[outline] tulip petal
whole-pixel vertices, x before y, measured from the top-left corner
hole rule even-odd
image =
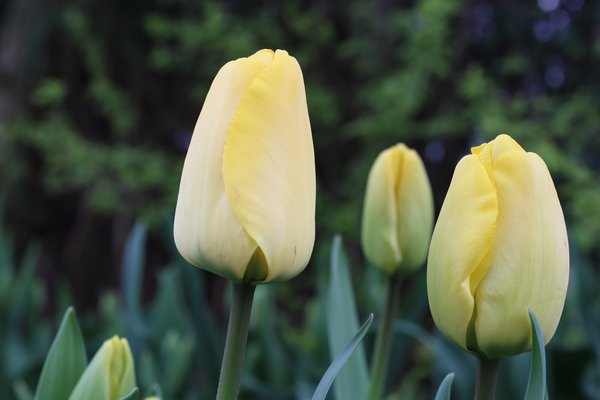
[[[195,127],[183,168],[175,216],[174,231],[175,242],[180,253],[190,263],[226,277],[239,280],[243,279],[246,267],[257,247],[256,243],[246,232],[235,216],[228,201],[222,175],[222,159],[225,142],[230,123],[237,110],[244,95],[258,74],[271,62],[273,55],[272,51],[261,51],[250,57],[230,62],[223,66],[215,78],[212,84]]]
[[[370,171],[366,189],[361,234],[362,245],[368,260],[374,265],[390,275],[398,273],[405,274],[411,272],[423,263],[427,253],[433,222],[433,203],[431,189],[423,163],[417,153],[403,144],[398,144],[380,153]]]
[[[131,392],[136,385],[135,378],[134,363],[127,340],[116,336],[104,342],[80,378],[76,386],[70,396],[68,400],[117,400]]]
[[[397,207],[399,211],[397,229],[398,242],[403,251],[402,271],[406,273],[413,271],[424,263],[428,251],[433,224],[433,198],[430,183],[422,160],[414,150],[408,150],[405,155],[397,198]]]
[[[546,342],[550,340],[556,330],[563,307],[567,290],[569,254],[566,229],[562,211],[552,179],[542,159],[535,154],[522,151],[511,151],[503,154],[493,162],[493,176],[497,187],[499,212],[497,222],[496,244],[492,257],[490,268],[477,290],[477,301],[478,317],[474,323],[479,347],[487,356],[492,358],[516,354],[528,350],[531,345],[531,337],[528,307],[538,316]]]
[[[429,253],[427,277],[427,287],[432,315],[439,329],[461,347],[468,348],[467,337],[475,303],[473,293],[489,266],[489,253],[493,246],[496,228],[497,206],[496,190],[485,168],[481,163],[477,155],[467,155],[458,163],[433,233]]]
[[[491,167],[491,163],[507,152],[518,151],[524,152],[524,150],[513,138],[506,134],[500,134],[491,142],[482,144],[471,149],[472,153],[480,155],[480,159],[488,159]]]
[[[310,257],[314,243],[316,187],[313,146],[302,74],[297,61],[278,49],[272,62],[259,73],[245,92],[229,126],[223,154],[223,177],[228,201],[235,216],[249,236],[261,249],[268,265],[268,274],[263,281],[289,279],[304,269]]]
[[[397,209],[399,186],[398,177],[403,168],[404,152],[405,146],[400,144],[384,151],[377,157],[370,171],[366,189],[362,225],[362,245],[367,257],[373,265],[383,270],[388,274],[392,274],[400,263],[403,257],[398,241],[398,220]]]

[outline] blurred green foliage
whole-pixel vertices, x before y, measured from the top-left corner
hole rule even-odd
[[[83,311],[82,328],[93,346],[114,333],[129,336],[139,364],[138,373],[142,389],[157,384],[167,398],[186,398],[213,393],[221,355],[223,319],[223,283],[184,264],[172,247],[167,217],[174,211],[181,167],[191,132],[212,78],[224,63],[263,48],[285,48],[298,59],[303,69],[315,146],[318,179],[317,246],[309,269],[288,285],[278,285],[258,293],[243,391],[251,398],[306,398],[329,362],[323,312],[330,238],[338,231],[346,237],[360,320],[380,306],[381,279],[366,268],[357,244],[363,191],[371,162],[382,148],[403,140],[422,154],[432,181],[437,208],[441,205],[456,161],[474,146],[505,131],[547,161],[565,211],[573,251],[571,286],[563,320],[548,355],[551,396],[559,398],[598,398],[600,391],[600,305],[596,294],[600,283],[600,222],[600,158],[599,3],[580,0],[551,2],[427,0],[399,1],[202,1],[171,0],[82,2],[30,0],[9,0],[0,7],[0,192],[4,202],[5,233],[0,240],[0,397],[4,399],[32,388],[60,314],[72,300]],[[447,371],[455,371],[454,398],[468,398],[472,389],[473,363],[434,332],[427,312],[423,270],[406,282],[388,387],[396,398],[429,398]],[[517,377],[529,361],[519,357],[507,361],[501,373],[506,398],[522,391],[526,382]]]
[[[172,260],[159,273],[157,293],[152,302],[143,305],[140,288],[144,277],[147,229],[139,222],[129,231],[122,262],[122,284],[118,300],[112,291],[104,295],[97,314],[84,316],[82,327],[90,349],[96,348],[108,334],[118,334],[128,337],[135,356],[138,384],[145,395],[156,394],[165,399],[211,398],[215,393],[224,341],[224,321],[218,323],[207,299],[207,275],[188,265],[177,253],[173,241],[169,241]],[[383,276],[374,268],[367,269],[360,285],[350,285],[348,272],[350,268],[339,238],[332,243],[331,276],[327,262],[319,263],[319,282],[323,287],[303,304],[306,319],[299,325],[288,308],[291,296],[284,285],[258,286],[250,327],[250,334],[240,399],[308,399],[333,356],[327,358],[327,329],[331,346],[337,336],[344,336],[357,327],[339,321],[357,312],[347,302],[354,302],[352,291],[358,294],[359,316],[365,314],[364,309],[379,310],[383,299],[382,286]],[[37,318],[47,296],[34,272],[37,252],[29,251],[18,269],[14,267],[12,242],[0,225],[0,269],[3,285],[0,291],[0,318],[7,323],[0,326],[0,393],[3,398],[30,400],[59,316],[55,314],[53,323]],[[400,303],[387,387],[390,394],[387,399],[432,399],[437,385],[449,370],[456,374],[452,398],[463,399],[472,398],[476,361],[437,333],[431,333],[422,327],[426,293],[424,289],[424,270],[405,283]],[[594,399],[598,393],[600,306],[596,293],[598,280],[592,267],[583,260],[575,246],[572,282],[562,323],[547,352],[550,394],[557,398]],[[531,355],[524,354],[502,361],[498,398],[518,398],[524,393]],[[363,383],[358,379],[345,382],[350,394],[356,394]],[[361,370],[366,366],[364,354],[352,356],[357,365],[344,367]],[[359,351],[372,350],[373,333]],[[63,289],[60,304],[65,306],[70,300]],[[229,302],[229,293],[222,292],[221,306]],[[338,280],[333,273],[336,269],[347,278]],[[375,295],[368,299],[362,291]],[[172,221],[166,221],[165,228],[172,226]]]
[[[21,263],[17,265],[11,238],[4,229],[3,223],[0,218],[0,374],[0,398],[12,398],[14,392],[22,392],[26,395],[33,396],[32,392],[24,385],[23,379],[41,366],[52,337],[52,329],[49,321],[40,321],[39,317],[45,296],[42,284],[35,276],[35,269],[38,252],[33,246],[28,249]]]
[[[265,6],[249,2],[158,0],[123,5],[118,2],[95,4],[59,2],[48,15],[40,16],[40,28],[12,41],[29,50],[7,60],[7,70],[15,79],[4,95],[11,103],[2,116],[1,183],[12,204],[27,204],[28,189],[41,183],[48,196],[74,192],[94,212],[140,216],[155,225],[174,204],[182,160],[194,123],[213,76],[225,61],[250,54],[261,47],[286,48],[299,59],[305,75],[319,171],[319,226],[324,233],[341,232],[353,239],[357,237],[361,200],[356,189],[363,187],[369,165],[380,148],[404,140],[423,151],[436,184],[436,196],[440,201],[450,177],[447,169],[471,145],[508,131],[528,148],[543,155],[557,180],[575,238],[587,250],[592,249],[600,228],[586,217],[600,208],[600,191],[596,176],[599,145],[598,83],[593,72],[600,53],[592,46],[594,21],[600,7],[576,0],[566,0],[555,10],[546,13],[533,4],[510,1],[501,7],[485,1],[464,3],[453,0],[421,0],[405,6],[393,2],[307,3],[298,0]],[[13,0],[5,9],[6,35],[11,32],[11,18],[17,20],[25,5]],[[38,0],[32,0],[40,12],[49,6]],[[546,24],[550,38],[537,33]]]

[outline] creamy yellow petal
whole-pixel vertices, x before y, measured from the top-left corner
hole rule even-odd
[[[234,216],[225,192],[222,173],[222,161],[227,131],[244,95],[257,76],[273,58],[273,53],[269,51],[261,51],[250,57],[230,62],[219,71],[212,84],[195,127],[182,172],[175,216],[174,231],[175,242],[180,253],[190,263],[229,278],[241,280],[244,275],[245,269],[257,246]]]
[[[398,220],[397,227],[397,235],[403,257],[401,268],[401,273],[408,273],[423,265],[426,259],[433,227],[433,198],[430,183],[423,163],[416,151],[407,149],[399,181],[397,197]]]
[[[461,347],[467,348],[467,332],[474,308],[473,292],[488,267],[487,254],[493,246],[496,227],[496,219],[498,207],[494,186],[477,155],[467,155],[459,162],[456,168],[433,233],[429,253],[427,276],[427,287],[430,307],[435,323],[442,332]]]
[[[363,210],[361,235],[362,245],[366,257],[373,266],[382,269],[388,274],[393,274],[403,257],[398,240],[397,192],[399,187],[399,179],[403,166],[403,160],[406,146],[399,144],[380,153],[373,164],[368,177]]]
[[[479,348],[489,357],[507,356],[526,351],[530,348],[531,339],[528,307],[534,311],[540,323],[546,342],[550,340],[556,330],[564,304],[568,282],[569,257],[566,230],[563,214],[553,182],[545,164],[536,154],[519,151],[507,151],[494,161],[493,174],[497,189],[499,209],[495,249],[492,256],[491,267],[477,289],[477,304],[478,314],[475,325]]]
[[[473,154],[484,155],[482,154],[487,153],[489,158],[494,161],[505,153],[513,151],[520,151],[524,152],[524,150],[513,138],[506,134],[499,134],[495,139],[488,143],[485,143],[479,146],[473,147],[471,150]]]
[[[273,59],[255,78],[245,92],[229,126],[223,154],[223,175],[228,200],[234,214],[249,236],[258,244],[268,265],[268,271],[264,281],[287,279],[302,271],[308,262],[314,245],[316,184],[313,146],[302,73],[296,60],[285,52],[278,50]]]
[[[135,377],[134,364],[130,349],[126,340],[115,336],[110,339],[105,341],[83,373],[69,397],[69,400],[117,400],[131,392],[136,385]]]
[[[122,338],[116,340],[120,341],[115,344],[115,351],[113,361],[112,375],[118,380],[117,389],[115,392],[117,400],[129,394],[136,385],[135,376],[134,363],[131,351],[127,339]]]
[[[502,134],[497,136],[494,140],[471,149],[472,153],[478,155],[481,163],[482,163],[490,175],[492,174],[493,164],[494,161],[505,153],[513,151],[519,151],[524,152],[523,148],[511,137],[505,134]]]

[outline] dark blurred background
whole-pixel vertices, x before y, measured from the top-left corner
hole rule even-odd
[[[342,233],[357,287],[368,272],[358,243],[363,192],[369,167],[380,150],[401,141],[418,150],[426,164],[439,211],[456,163],[474,145],[508,132],[528,150],[538,152],[550,167],[567,219],[573,261],[570,300],[556,342],[553,392],[556,398],[600,398],[599,370],[600,346],[599,298],[600,226],[600,3],[591,0],[485,1],[431,0],[328,1],[144,0],[119,1],[5,0],[0,5],[0,204],[4,261],[11,271],[0,274],[0,308],[23,307],[31,314],[24,323],[14,310],[0,325],[16,324],[13,338],[24,350],[3,358],[21,360],[3,365],[4,393],[24,393],[40,365],[40,354],[51,338],[57,318],[71,302],[83,316],[87,332],[110,332],[109,327],[127,327],[127,318],[114,320],[113,313],[154,305],[165,289],[165,273],[202,275],[207,312],[219,332],[226,317],[222,303],[224,280],[188,267],[173,268],[172,263],[183,264],[172,249],[171,228],[181,168],[192,130],[213,77],[224,63],[264,48],[284,48],[297,58],[303,70],[316,152],[318,188],[317,243],[311,264],[301,276],[284,285],[276,285],[274,306],[287,322],[275,331],[293,342],[310,326],[304,304],[317,295],[321,264],[326,264],[332,235]],[[425,393],[431,374],[414,377],[416,367],[429,368],[432,362],[417,351],[407,354],[408,364],[394,372],[391,385],[413,379],[415,399]],[[197,362],[188,360],[181,385],[171,390],[175,399],[202,393]],[[141,260],[134,287],[135,307],[128,303],[127,255]],[[423,293],[409,317],[434,333]],[[371,301],[366,289],[356,288],[360,314],[365,316]],[[292,386],[293,377],[260,378],[256,381],[284,388]],[[424,292],[424,270],[406,284]],[[281,389],[277,398],[299,397]],[[48,332],[34,339],[40,323]],[[248,398],[268,398],[257,396],[249,383]],[[137,239],[138,253],[126,250]],[[18,281],[27,294],[17,297]],[[27,280],[18,280],[27,269]],[[317,351],[307,343],[306,352]]]

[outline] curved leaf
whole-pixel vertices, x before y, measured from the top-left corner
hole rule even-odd
[[[343,248],[341,236],[336,235],[332,242],[329,285],[327,293],[326,317],[328,340],[331,359],[344,350],[344,343],[350,341],[355,332],[359,330],[359,322],[354,293],[346,256]],[[370,381],[366,357],[363,349],[359,348],[348,362],[346,366],[336,379],[334,391],[337,398],[347,400],[361,400],[366,399]]]
[[[366,334],[373,320],[373,314],[370,315],[360,329],[340,354],[336,357],[323,376],[316,389],[311,400],[324,400],[336,376],[358,346]]]
[[[67,399],[74,388],[87,365],[87,358],[83,338],[73,307],[69,307],[65,313],[59,329],[51,346],[45,361],[38,384],[34,400],[44,400]]]
[[[137,400],[139,396],[139,391],[137,387],[135,387],[130,393],[120,399],[121,400]]]
[[[532,362],[528,384],[524,400],[544,400],[546,397],[546,368],[544,342],[543,335],[538,321],[533,311],[528,310],[531,322],[532,334]]]
[[[451,396],[451,389],[455,374],[453,373],[448,373],[442,381],[435,396],[435,400],[450,400]]]

